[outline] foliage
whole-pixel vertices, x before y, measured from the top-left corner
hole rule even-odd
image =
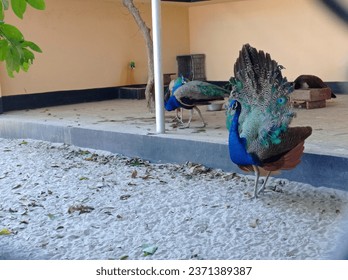
[[[0,235],[10,235],[11,233],[11,231],[5,228],[0,230]]]
[[[0,61],[5,61],[7,72],[10,77],[14,77],[13,72],[18,72],[21,70],[27,72],[35,57],[33,51],[41,53],[42,51],[38,45],[33,42],[25,40],[23,35],[19,29],[12,25],[4,23],[5,11],[9,9],[10,3],[14,14],[22,20],[28,4],[33,8],[40,10],[45,10],[45,0],[0,0]]]

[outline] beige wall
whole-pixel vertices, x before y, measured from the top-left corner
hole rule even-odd
[[[317,75],[326,81],[348,81],[348,41],[347,28],[336,19],[314,0],[256,0],[252,1],[241,1],[217,4],[207,6],[191,7],[189,11],[190,23],[190,44],[192,53],[206,53],[206,64],[207,78],[211,80],[226,80],[233,75],[233,65],[238,55],[239,50],[244,43],[249,43],[255,47],[269,52],[275,60],[286,67],[285,74],[289,80],[293,80],[299,75],[304,73]]]
[[[177,72],[176,56],[181,54],[196,53],[205,53],[207,77],[210,80],[227,80],[233,73],[233,66],[242,45],[247,42],[258,48],[271,53],[273,58],[286,67],[285,75],[291,80],[303,73],[315,74],[327,81],[347,81],[348,43],[347,29],[317,5],[315,0],[247,0],[205,5],[171,4],[167,3],[162,5],[163,72]],[[45,53],[36,55],[37,58],[28,73],[17,74],[14,79],[6,76],[4,65],[0,65],[0,86],[3,96],[17,94],[34,93],[77,89],[107,87],[128,84],[131,79],[128,63],[133,59],[136,63],[132,83],[145,83],[147,79],[147,61],[144,40],[133,19],[122,5],[120,0],[46,0],[47,6],[46,11],[38,11],[28,8],[23,21],[19,20],[9,12],[5,15],[7,22],[19,26],[28,40],[38,43]],[[136,4],[149,25],[151,24],[151,9],[149,0],[136,0]]]
[[[122,5],[120,0],[46,0],[47,7],[46,11],[37,11],[29,8],[22,21],[17,19],[9,13],[6,14],[6,21],[20,27],[27,40],[31,40],[39,44],[45,53],[36,55],[36,59],[29,72],[16,74],[14,79],[6,76],[3,64],[1,65],[0,80],[3,95],[33,93],[77,89],[105,87],[129,84],[130,76],[128,65],[132,59],[136,62],[132,83],[146,83],[147,77],[147,58],[144,40],[132,17]],[[176,72],[176,55],[189,52],[188,10],[185,6],[169,5],[164,5],[162,13],[163,49],[163,72]],[[136,1],[141,13],[151,27],[151,7],[149,1]]]

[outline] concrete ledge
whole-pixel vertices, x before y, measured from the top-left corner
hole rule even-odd
[[[33,139],[75,145],[82,148],[86,148],[104,150],[125,155],[131,157],[139,157],[157,163],[182,163],[189,161],[202,164],[208,167],[219,168],[225,171],[236,172],[241,173],[237,166],[230,161],[227,144],[220,144],[208,142],[190,140],[169,138],[168,136],[154,135],[143,135],[110,131],[90,129],[90,128],[64,126],[5,119],[0,119],[0,137],[10,139]],[[305,153],[299,166],[294,170],[282,172],[278,177],[285,178],[291,180],[310,184],[318,187],[321,186],[330,187],[348,191],[348,158],[334,156]]]

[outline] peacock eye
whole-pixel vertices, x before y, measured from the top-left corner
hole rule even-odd
[[[287,102],[287,98],[285,97],[281,97],[277,99],[277,103],[280,105],[282,105],[286,103]]]

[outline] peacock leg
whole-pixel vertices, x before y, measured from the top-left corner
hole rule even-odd
[[[258,184],[260,173],[258,166],[253,165],[253,167],[255,174],[255,179],[254,190],[254,194],[252,198],[257,198],[258,196]]]
[[[182,108],[178,108],[177,110],[176,108],[176,115],[173,121],[174,121],[182,125],[183,123],[183,110]],[[179,117],[179,113],[180,111],[180,115]]]
[[[182,122],[183,126],[179,128],[182,129],[189,128],[190,126],[191,121],[193,116],[193,110],[192,109],[188,110],[190,111],[190,114],[189,119],[187,124],[185,126]]]
[[[172,122],[174,122],[178,123],[179,121],[177,108],[175,111],[175,116],[172,120]]]
[[[194,110],[190,109],[190,113],[188,122],[186,126],[188,129],[190,126],[190,124],[192,120],[193,116],[193,111]]]
[[[262,187],[258,190],[258,194],[263,193],[264,193],[264,192],[266,185],[266,184],[271,173],[271,171],[269,171],[263,183]]]
[[[179,119],[181,124],[183,124],[183,108],[180,108],[180,119]]]
[[[205,123],[202,115],[198,107],[195,106],[194,108],[193,106],[194,110],[195,108],[198,113],[201,119],[203,124],[202,127],[203,129],[206,125],[206,123]]]

